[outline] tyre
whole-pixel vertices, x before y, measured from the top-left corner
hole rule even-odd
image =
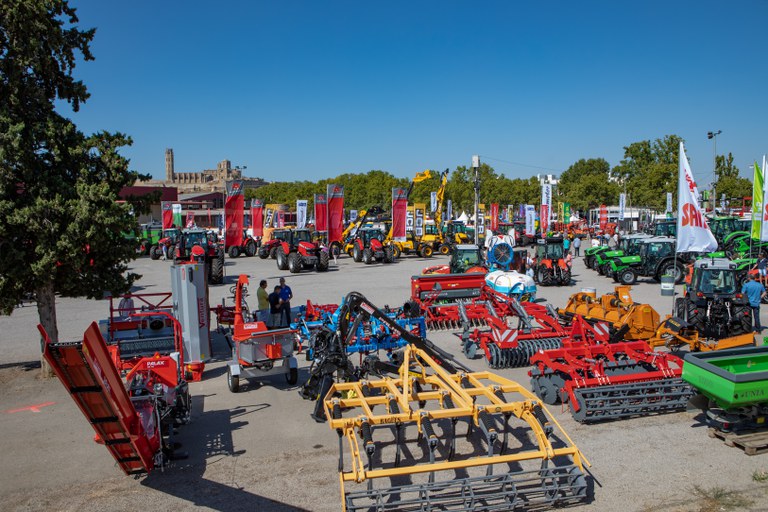
[[[401,250],[400,250],[399,246],[395,245],[393,247],[393,257],[396,259],[400,258],[401,254]]]
[[[675,284],[682,284],[684,280],[685,276],[685,270],[683,266],[680,262],[670,261],[663,266],[660,270],[659,276],[668,275],[673,276]]]
[[[329,267],[329,263],[330,257],[329,253],[323,250],[319,252],[318,260],[316,266],[316,271],[327,271]]]
[[[262,259],[266,259],[270,257],[269,250],[265,247],[260,247],[258,251],[258,257]]]
[[[285,376],[286,380],[289,385],[294,385],[297,383],[298,379],[298,369],[296,368],[290,368],[288,373],[285,374]]]
[[[626,285],[631,285],[635,284],[637,277],[634,271],[630,267],[625,269],[618,272],[618,279],[621,284]]]
[[[448,255],[451,253],[451,249],[450,245],[446,244],[441,244],[439,247],[439,253],[443,255]]]
[[[420,254],[422,258],[428,258],[432,257],[434,251],[433,251],[432,247],[426,245],[421,248]]]
[[[231,246],[228,251],[229,257],[232,258],[237,258],[240,254],[240,247],[238,246]]]
[[[374,258],[373,255],[373,251],[369,248],[365,248],[362,252],[362,261],[366,264],[370,264],[372,263]]]
[[[352,257],[355,262],[361,262],[363,258],[363,252],[356,243],[355,244],[352,251]]]
[[[285,253],[282,247],[277,247],[277,254],[276,258],[277,266],[279,270],[288,270],[288,257]]]
[[[230,368],[228,366],[227,375],[227,381],[229,389],[233,394],[239,392],[239,376],[233,375]]]
[[[394,255],[394,251],[392,247],[390,246],[389,246],[384,248],[384,263],[393,263],[395,259]]]
[[[685,299],[681,297],[675,299],[674,308],[674,316],[680,319],[685,319],[685,310],[686,312],[685,303]]]
[[[736,321],[733,325],[736,332],[729,333],[729,335],[734,335],[750,333],[753,331],[753,325],[752,312],[750,306],[736,306],[733,310]]]
[[[167,258],[171,260],[175,260],[176,256],[176,250],[175,245],[169,245],[167,249]]]
[[[560,281],[559,284],[567,286],[570,285],[571,281],[571,274],[570,270],[566,270],[562,272],[562,276]]]
[[[287,257],[288,267],[289,272],[295,274],[301,272],[303,264],[302,263],[302,256],[295,252],[291,252]]]
[[[252,257],[256,254],[257,250],[256,244],[253,240],[249,240],[246,245],[245,249],[245,253],[247,257]]]
[[[162,256],[162,249],[158,246],[156,245],[151,247],[150,252],[150,258],[153,260],[157,260],[161,258]]]
[[[706,320],[706,312],[701,311],[693,302],[687,302],[685,306],[686,310],[686,320],[689,325],[694,328],[701,333],[704,331]]]
[[[214,259],[211,263],[209,281],[212,284],[219,284],[223,283],[224,258],[222,254],[222,257],[218,257]]]
[[[277,246],[272,248],[269,251],[269,257],[272,259],[276,259],[277,257],[278,250],[281,247]]]
[[[604,266],[602,265],[598,265],[600,264],[596,262],[597,270],[598,275],[605,275],[604,270]]]

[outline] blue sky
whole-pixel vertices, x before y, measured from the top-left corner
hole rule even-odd
[[[526,177],[539,173],[559,173],[580,158],[603,157],[613,166],[622,159],[624,145],[673,133],[683,137],[698,183],[711,181],[713,148],[706,132],[723,130],[717,141],[718,154],[732,152],[743,175],[750,176],[748,166],[768,151],[768,69],[766,65],[768,6],[766,1],[525,2],[499,1],[259,1],[245,2],[72,0],[83,28],[98,28],[92,48],[96,61],[79,64],[74,73],[87,84],[92,96],[74,117],[82,131],[117,130],[133,136],[134,145],[124,151],[134,169],[161,178],[164,174],[164,148],[173,147],[177,172],[212,168],[223,158],[248,168],[245,175],[275,181],[314,180],[379,168],[400,177],[411,177],[416,171],[469,165],[473,153],[508,177]]]

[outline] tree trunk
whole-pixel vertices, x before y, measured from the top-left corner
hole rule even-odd
[[[58,332],[56,316],[55,295],[54,283],[51,281],[37,288],[36,293],[37,306],[40,323],[48,334],[48,335],[53,342],[58,342]],[[50,366],[42,356],[43,341],[41,339],[41,369],[43,378],[52,378],[54,375]]]

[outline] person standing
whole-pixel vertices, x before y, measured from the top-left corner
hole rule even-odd
[[[768,275],[767,277],[768,269],[768,255],[766,255],[765,251],[761,251],[760,256],[757,262],[756,266],[758,271],[759,279],[758,279],[763,286],[768,286]]]
[[[280,285],[274,287],[274,289],[272,293],[268,295],[268,299],[270,307],[270,314],[268,326],[270,328],[277,328],[281,327],[282,309],[282,302],[280,298]]]
[[[568,234],[564,234],[563,244],[563,248],[566,253],[569,252],[571,244],[571,241],[567,235]]]
[[[127,318],[135,312],[135,306],[130,292],[127,292],[120,301],[118,305],[118,311],[119,315],[123,318]]]
[[[270,306],[269,295],[267,292],[267,280],[261,280],[257,292],[258,308],[256,320],[269,324]]]
[[[286,327],[290,325],[291,308],[290,301],[293,297],[292,291],[290,287],[285,283],[285,278],[281,277],[279,281],[280,283],[280,297],[282,304],[282,316],[281,326],[286,326]]]
[[[746,295],[749,301],[750,306],[752,310],[753,320],[754,325],[753,329],[756,334],[762,331],[762,327],[760,321],[760,309],[761,301],[766,295],[766,289],[756,277],[752,275],[747,275],[747,281],[742,288],[742,294]]]
[[[581,240],[579,237],[575,237],[573,241],[573,247],[576,258],[580,256],[580,252]]]

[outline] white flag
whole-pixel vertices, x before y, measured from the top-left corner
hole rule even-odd
[[[297,215],[296,224],[298,229],[304,228],[306,225],[308,200],[297,200],[297,211],[296,209]]]
[[[625,218],[625,213],[626,195],[625,193],[621,193],[619,199],[619,208],[618,219],[622,222]]]
[[[667,192],[666,194],[667,198],[666,207],[665,213],[671,213],[672,211],[673,197],[671,192]]]
[[[763,155],[762,166],[761,170],[763,174],[763,210],[761,214],[762,216],[762,223],[760,239],[762,241],[768,241],[768,205],[768,184],[768,180],[766,180],[766,155]]]
[[[683,143],[680,141],[678,199],[677,234],[676,252],[709,252],[717,249],[717,241],[709,229],[706,219],[702,214],[699,205],[699,193],[685,154]]]
[[[526,220],[525,231],[526,235],[533,237],[535,234],[535,221],[536,213],[534,205],[525,205],[525,222]]]

